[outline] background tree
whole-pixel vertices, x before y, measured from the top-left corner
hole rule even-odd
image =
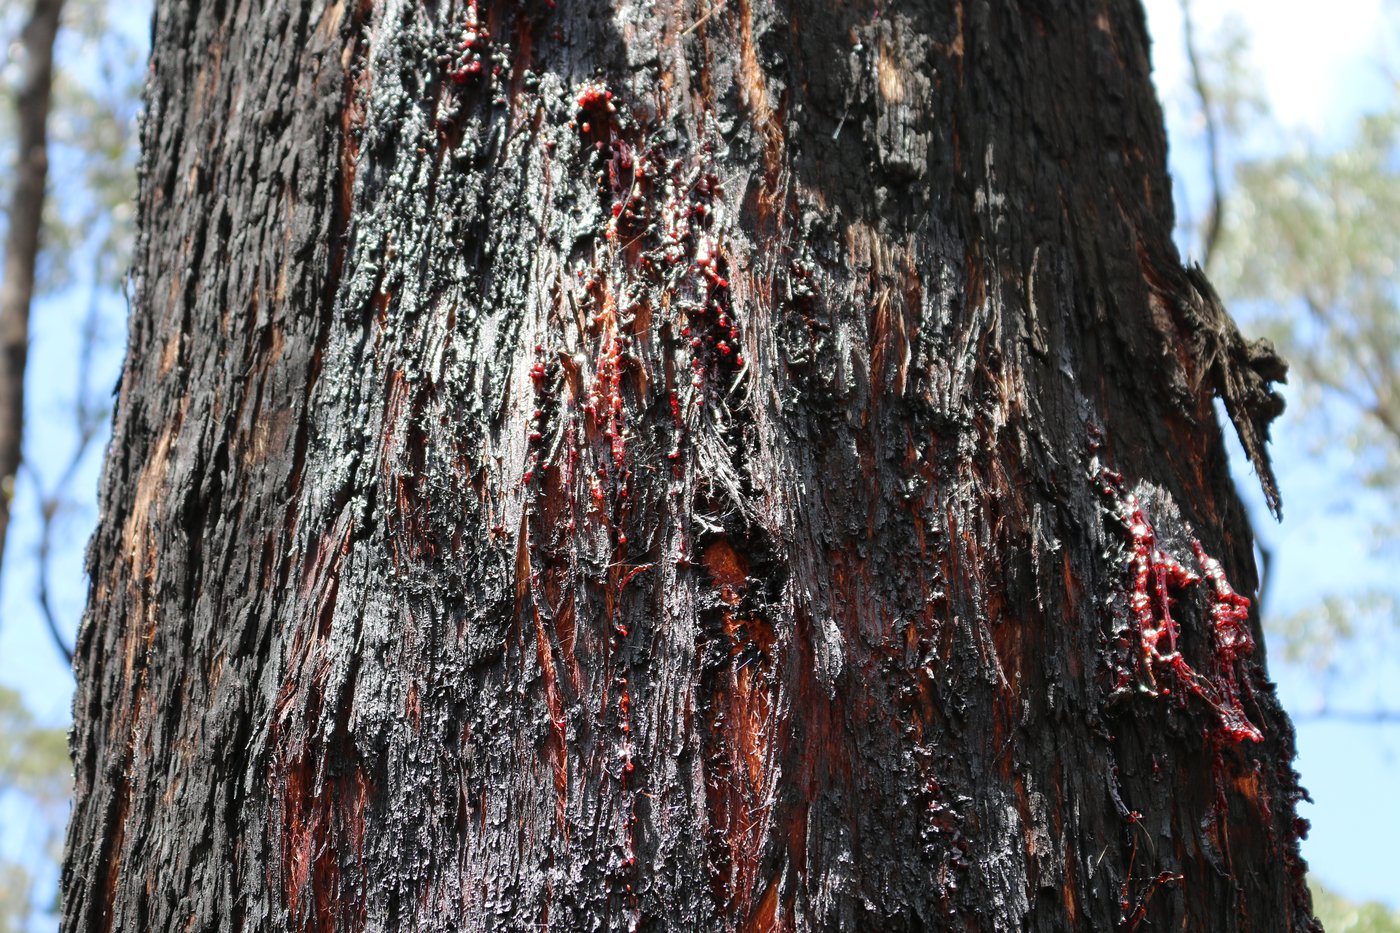
[[[36,601],[58,650],[66,655],[77,619],[81,581],[71,542],[85,538],[96,516],[86,484],[94,482],[94,450],[105,442],[110,359],[120,348],[121,313],[113,313],[111,297],[129,263],[134,183],[134,127],[141,44],[113,25],[101,0],[69,0],[65,5],[44,1],[0,8],[0,45],[7,50],[6,68],[0,69],[0,164],[19,168],[5,176],[3,190],[6,255],[2,313],[11,351],[0,360],[0,431],[4,479],[0,483],[0,538],[5,584],[13,594],[33,566],[39,583]],[[56,925],[58,859],[71,789],[71,766],[66,755],[66,723],[36,718],[17,691],[0,686],[0,931],[39,931]],[[58,367],[41,365],[37,380],[28,365],[30,335],[62,330],[65,296],[80,296],[71,358]],[[27,454],[21,459],[21,393],[26,376],[39,390],[24,395],[23,407],[39,430],[24,438]],[[8,678],[20,663],[12,651],[0,648],[0,663]],[[13,629],[18,622],[9,599],[0,611],[0,627]],[[37,536],[9,534],[38,524]],[[59,684],[53,690],[65,695],[72,685]]]
[[[1296,844],[1291,732],[1252,651],[1250,532],[1230,484],[1211,405],[1222,394],[1259,469],[1277,360],[1239,338],[1202,278],[1180,268],[1140,8],[1067,4],[1054,16],[975,6],[570,6],[187,5],[158,7],[145,135],[136,303],[92,561],[94,592],[78,646],[77,799],[65,871],[66,928],[313,928],[502,926],[755,928],[1168,926],[1286,929],[1312,925]]]
[[[1319,446],[1349,451],[1352,465],[1340,484],[1372,491],[1370,499],[1381,507],[1370,516],[1377,546],[1395,554],[1400,520],[1400,306],[1397,302],[1395,262],[1400,250],[1400,110],[1394,107],[1363,119],[1349,145],[1339,151],[1318,151],[1315,143],[1302,143],[1281,157],[1253,160],[1240,167],[1234,200],[1226,271],[1231,290],[1242,298],[1266,301],[1277,311],[1266,323],[1307,375],[1305,402],[1311,436]],[[1364,637],[1372,646],[1393,638],[1397,618],[1397,592],[1379,587],[1364,592],[1331,592],[1323,601],[1284,620],[1293,654],[1325,672],[1339,660],[1338,641]],[[1398,710],[1362,711],[1361,715],[1400,715]],[[1272,242],[1267,252],[1254,244]]]
[[[1190,9],[1185,6],[1192,80],[1208,165],[1208,207],[1198,224],[1187,224],[1186,237],[1216,277],[1231,306],[1241,310],[1250,328],[1271,337],[1295,365],[1296,433],[1312,443],[1314,457],[1332,456],[1335,507],[1354,511],[1384,560],[1394,558],[1400,526],[1400,324],[1395,265],[1400,243],[1400,117],[1393,69],[1400,50],[1393,16],[1383,21],[1391,41],[1381,42],[1375,68],[1389,75],[1380,103],[1341,140],[1277,125],[1254,75],[1247,33],[1228,19],[1217,37],[1192,39]],[[1272,614],[1269,624],[1282,643],[1286,659],[1306,663],[1318,678],[1321,706],[1308,714],[1381,723],[1397,721],[1400,710],[1344,698],[1340,708],[1330,702],[1340,673],[1355,682],[1357,645],[1367,645],[1366,656],[1385,656],[1395,644],[1400,596],[1391,584],[1366,587],[1331,587],[1312,605]]]
[[[64,0],[36,0],[32,13],[21,34],[21,76],[16,93],[17,148],[11,198],[6,220],[3,277],[0,281],[0,558],[3,553],[17,471],[21,460],[25,367],[29,338],[29,311],[33,294],[48,167],[47,129],[53,76],[53,50]]]
[[[0,569],[2,565],[12,508],[24,464],[36,490],[43,531],[39,545],[40,601],[57,649],[68,659],[72,620],[60,620],[50,600],[47,583],[52,542],[67,513],[74,509],[74,486],[107,419],[106,394],[95,386],[96,360],[113,341],[119,323],[103,312],[103,297],[118,285],[129,261],[133,212],[130,205],[134,183],[134,119],[139,68],[133,73],[139,48],[123,30],[110,28],[107,5],[99,0],[37,0],[31,8],[10,7],[0,17],[0,37],[15,36],[0,86],[15,106],[0,119],[0,161],[16,165],[5,220],[5,268],[0,297],[0,340],[5,348],[0,364]],[[29,353],[31,308],[37,297],[85,284],[90,294],[73,368],[72,438],[45,437],[43,443],[71,448],[50,475],[47,455],[35,461],[22,456],[26,407],[24,391]],[[57,168],[63,183],[55,196],[46,189],[51,166]],[[60,33],[70,44],[67,63],[54,61]]]

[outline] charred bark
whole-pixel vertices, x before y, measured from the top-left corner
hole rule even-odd
[[[816,930],[1307,929],[1313,925],[1297,845],[1292,735],[1258,653],[1250,527],[1229,480],[1211,393],[1232,382],[1198,293],[1174,250],[1161,116],[1149,83],[1148,40],[1137,3],[630,3],[201,3],[159,2],[144,137],[137,300],[91,561],[93,592],[78,646],[77,795],[64,878],[65,930]]]

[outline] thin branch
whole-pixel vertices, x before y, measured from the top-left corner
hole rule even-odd
[[[1216,248],[1221,228],[1224,209],[1224,198],[1221,177],[1221,162],[1218,127],[1211,101],[1211,97],[1201,64],[1196,43],[1190,0],[1181,0],[1185,39],[1185,50],[1191,73],[1191,83],[1200,103],[1205,126],[1211,199],[1202,246],[1203,254],[1199,265],[1209,271]]]
[[[48,580],[54,520],[57,512],[57,500],[47,499],[41,502],[42,531],[38,549],[38,603],[50,634],[56,648],[62,656],[70,669],[73,663],[73,647],[69,645],[62,635],[50,598],[50,592]]]
[[[1260,556],[1260,578],[1256,596],[1257,600],[1257,610],[1261,618],[1265,615],[1266,602],[1269,592],[1269,586],[1272,580],[1273,558],[1273,549],[1256,539],[1255,544]]]
[[[41,531],[37,551],[38,577],[37,600],[56,648],[71,667],[73,659],[73,649],[63,637],[51,597],[50,573],[55,532],[59,515],[70,498],[69,494],[87,453],[102,427],[107,413],[98,399],[92,385],[93,362],[100,335],[100,317],[99,287],[102,256],[100,250],[93,260],[93,276],[88,305],[81,330],[74,415],[77,441],[55,484],[48,491],[32,466],[25,464],[37,490]]]

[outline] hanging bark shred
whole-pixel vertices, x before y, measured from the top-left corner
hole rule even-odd
[[[159,2],[144,135],[137,302],[91,561],[93,591],[78,647],[77,796],[64,875],[64,929],[382,930],[1310,929],[1291,729],[1261,668],[1249,524],[1229,481],[1190,279],[1174,251],[1161,113],[1151,93],[1144,18],[1136,2],[1060,3],[1053,12],[975,3],[540,2],[213,4]]]
[[[1282,502],[1266,446],[1271,422],[1283,412],[1285,402],[1272,385],[1286,381],[1287,365],[1278,355],[1270,341],[1263,339],[1249,341],[1242,336],[1200,267],[1193,264],[1185,270],[1192,290],[1185,303],[1196,339],[1196,352],[1202,363],[1201,370],[1224,405],[1244,450],[1255,470],[1269,508],[1276,518],[1282,518]]]

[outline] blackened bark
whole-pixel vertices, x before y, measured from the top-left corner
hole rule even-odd
[[[16,94],[16,155],[4,250],[3,280],[0,284],[0,564],[4,554],[15,482],[22,455],[25,374],[29,336],[29,318],[34,289],[47,175],[47,121],[50,109],[54,47],[64,0],[36,0],[18,44],[21,69]]]
[[[707,3],[166,3],[158,4],[144,137],[139,292],[91,561],[94,591],[78,645],[77,794],[64,879],[65,930],[368,930],[1305,929],[1313,925],[1297,847],[1292,733],[1254,652],[1252,536],[1229,479],[1211,399],[1232,359],[1203,356],[1201,299],[1173,249],[1161,114],[1150,90],[1144,20],[1137,3]]]

